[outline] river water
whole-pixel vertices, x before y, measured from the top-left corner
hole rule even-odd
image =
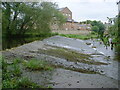
[[[99,61],[106,62],[106,61],[110,63],[110,64],[106,66],[103,66],[100,68],[104,69],[106,75],[110,77],[115,79],[119,79],[120,81],[120,78],[118,78],[118,70],[120,70],[118,66],[119,66],[120,56],[120,46],[112,50],[110,49],[112,48],[108,47],[107,50],[103,44],[100,44],[100,42],[96,40],[83,40],[67,38],[59,36],[55,36],[44,40],[42,39],[44,38],[26,38],[10,39],[4,39],[2,40],[2,44],[3,50],[8,49],[22,45],[26,43],[33,42],[31,41],[38,40],[43,40],[44,43],[49,45],[54,46],[62,47],[75,50],[79,52],[88,53],[86,54],[91,54],[98,53],[94,55],[93,55],[95,60]],[[86,45],[86,43],[91,43],[90,45]],[[92,48],[92,46],[94,46],[97,48]],[[105,58],[102,56],[105,56],[109,58]]]
[[[100,42],[95,39],[96,40],[83,40],[68,38],[59,36],[55,36],[47,39],[44,39],[43,42],[48,45],[60,47],[66,48],[78,51],[79,52],[86,53],[84,54],[89,54],[93,55],[94,59],[94,60],[103,62],[107,63],[106,62],[110,64],[106,65],[101,65],[99,68],[103,70],[104,70],[104,74],[109,77],[113,78],[117,80],[119,79],[120,81],[120,78],[118,78],[118,73],[119,75],[118,71],[119,69],[118,65],[119,66],[118,64],[120,63],[119,60],[120,60],[119,55],[119,50],[117,50],[117,53],[115,49],[113,50],[111,50],[111,47],[107,47],[107,50],[104,44],[100,44]],[[90,45],[85,44],[87,43],[90,43]],[[91,48],[94,47],[96,48]]]
[[[41,85],[51,84],[52,82],[53,87],[58,88],[62,87],[77,88],[75,87],[81,88],[79,87],[84,88],[87,86],[87,88],[100,88],[104,87],[105,88],[109,88],[118,87],[118,80],[120,80],[119,75],[118,70],[120,70],[118,66],[120,65],[120,47],[118,47],[112,50],[111,49],[109,46],[106,50],[106,47],[102,44],[100,44],[100,42],[96,40],[83,40],[68,38],[60,36],[54,36],[49,38],[42,40],[41,42],[38,37],[38,41],[31,43],[29,43],[33,40],[30,39],[23,40],[17,39],[11,41],[9,40],[3,40],[3,50],[8,49],[10,48],[19,46],[23,44],[28,43],[30,44],[27,44],[20,47],[19,47],[12,51],[12,54],[18,51],[19,55],[21,51],[24,56],[24,51],[27,55],[27,51],[28,51],[28,54],[33,55],[37,58],[38,56],[38,60],[47,60],[52,62],[50,63],[56,63],[56,61],[58,65],[61,64],[67,67],[67,66],[71,65],[75,67],[73,68],[84,68],[84,66],[86,70],[87,68],[94,69],[100,70],[98,69],[104,70],[104,72],[101,76],[101,74],[91,74],[81,73],[61,68],[57,68],[53,71],[47,72],[48,71],[39,72],[41,71],[35,72],[28,72],[25,70],[23,74],[23,76],[27,76],[28,77],[33,81]],[[90,65],[83,63],[76,63],[68,61],[63,58],[54,57],[49,55],[43,55],[36,52],[34,52],[41,49],[46,48],[45,46],[46,44],[47,48],[52,48],[50,47],[55,46],[54,48],[62,47],[65,48],[72,49],[72,50],[84,53],[90,54],[92,55],[94,60],[102,62],[108,63],[108,65]],[[31,53],[29,51],[33,51],[31,50],[35,51]],[[90,43],[89,45],[86,43]],[[34,42],[35,39],[33,39]],[[26,48],[26,52],[25,50]]]
[[[42,40],[46,37],[30,37],[32,38],[28,37],[30,38],[2,38],[2,50],[9,49],[11,48],[20,46],[24,44],[29,43],[36,40]]]

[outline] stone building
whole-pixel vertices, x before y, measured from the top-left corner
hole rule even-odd
[[[61,27],[62,28],[59,28],[59,26],[55,23],[56,24],[52,25],[52,29],[55,30],[60,30],[58,29],[62,30],[61,29],[64,30],[86,30],[91,26],[87,25],[82,25],[76,21],[72,19],[72,12],[68,9],[70,8],[65,7],[64,8],[60,8],[58,9],[66,18],[66,23],[64,23]],[[88,28],[87,29],[87,27],[88,27]]]

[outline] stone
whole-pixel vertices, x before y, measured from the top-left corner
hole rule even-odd
[[[92,48],[96,48],[96,46],[92,46]]]
[[[86,43],[87,45],[91,45],[91,43]]]
[[[71,84],[67,84],[70,86],[71,86]]]

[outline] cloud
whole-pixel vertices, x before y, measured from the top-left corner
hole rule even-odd
[[[65,2],[89,2],[87,3],[99,2],[99,3],[102,2],[117,2],[119,0],[48,0],[54,2],[60,2],[58,1]]]
[[[108,19],[105,18],[109,17],[113,17],[116,16],[118,12],[118,8],[116,4],[116,0],[104,0],[106,1],[102,0],[53,0],[57,2],[60,8],[63,7],[67,7],[72,11],[73,15],[73,19],[77,21],[90,20],[100,20],[104,22]]]

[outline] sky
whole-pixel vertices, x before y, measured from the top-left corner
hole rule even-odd
[[[116,3],[118,0],[51,0],[49,1],[56,2],[60,8],[64,7],[68,7],[72,12],[73,18],[74,20],[80,22],[80,21],[91,20],[101,20],[102,22],[106,22],[108,21],[107,17],[113,18],[114,17],[118,14],[118,7]]]

